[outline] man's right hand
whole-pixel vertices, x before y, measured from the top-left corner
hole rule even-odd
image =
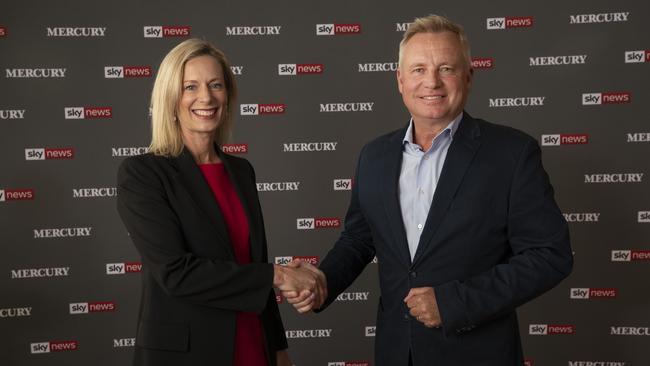
[[[308,285],[303,287],[295,286],[293,288],[288,284],[285,286],[277,286],[282,292],[282,294],[287,300],[300,313],[306,313],[314,309],[318,309],[325,301],[327,297],[327,282],[324,273],[314,266],[306,262],[294,260],[280,270],[289,272],[299,283]]]

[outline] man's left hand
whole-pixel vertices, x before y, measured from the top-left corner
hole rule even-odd
[[[410,310],[410,314],[427,327],[432,328],[439,328],[442,324],[434,289],[433,287],[421,287],[419,288],[412,288],[404,300]]]

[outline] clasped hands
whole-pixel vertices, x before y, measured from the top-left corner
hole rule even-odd
[[[314,266],[306,262],[295,260],[285,266],[275,265],[274,280],[274,286],[278,288],[286,299],[288,303],[292,304],[299,313],[306,313],[314,309],[320,308],[327,298],[327,282],[324,273]]]

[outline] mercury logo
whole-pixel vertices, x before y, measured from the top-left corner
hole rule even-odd
[[[330,228],[335,228],[340,227],[341,223],[339,218],[334,217],[330,217],[326,218],[297,218],[297,230],[308,230]]]
[[[567,145],[584,144],[588,144],[589,139],[587,134],[550,134],[546,135],[541,135],[541,146],[554,146]]]
[[[616,298],[618,292],[616,288],[570,288],[570,299],[583,299],[606,298]]]
[[[190,37],[191,26],[143,26],[144,38],[183,37]]]
[[[502,107],[528,107],[543,106],[546,97],[542,96],[543,97],[517,97],[495,98],[489,98],[489,108]]]
[[[283,143],[283,152],[298,152],[331,151],[335,151],[337,146],[338,142],[312,142],[304,143]]]
[[[650,223],[650,211],[639,211],[638,214],[638,222],[641,223]]]
[[[287,75],[292,75],[315,74],[322,74],[324,70],[324,64],[278,64],[278,74],[286,76]]]
[[[33,229],[34,239],[51,238],[61,238],[84,237],[90,237],[91,235],[92,227],[74,227],[70,228],[64,228],[42,229]]]
[[[104,37],[106,33],[107,27],[46,27],[46,36],[49,37]]]
[[[620,22],[624,22],[628,21],[629,16],[631,12],[616,12],[612,13],[585,14],[571,15],[569,17],[569,24],[580,24],[599,23]]]
[[[568,361],[568,366],[627,366],[626,362],[622,361]]]
[[[619,174],[585,174],[585,178],[584,183],[641,183],[644,175],[644,173],[621,173]]]
[[[625,54],[625,63],[643,63],[650,62],[650,50],[639,50],[637,51],[626,51]]]
[[[368,337],[375,337],[376,330],[376,326],[366,326],[365,329],[365,336]]]
[[[627,142],[650,142],[650,132],[645,132],[643,133],[627,133]]]
[[[230,66],[231,70],[232,71],[234,75],[239,76],[239,75],[243,75],[243,66]]]
[[[27,69],[23,68],[6,69],[6,78],[65,78],[67,69],[65,68],[33,68]]]
[[[398,70],[398,62],[382,62],[378,63],[358,63],[358,72],[392,72]]]
[[[619,335],[642,336],[650,336],[650,327],[636,327],[616,326],[612,326],[610,329],[610,335]]]
[[[123,157],[134,156],[144,154],[148,152],[148,147],[140,146],[142,147],[112,147],[111,150],[111,156],[114,157]]]
[[[0,202],[12,201],[19,200],[34,200],[34,189],[4,189],[0,188]]]
[[[41,160],[64,159],[73,159],[75,154],[73,148],[26,148],[25,151],[25,160],[31,161],[32,160]]]
[[[126,262],[122,263],[106,263],[106,275],[118,275],[130,273],[140,273],[142,270],[142,262]]]
[[[342,190],[351,190],[352,184],[352,179],[334,179],[333,182],[333,190],[337,191]]]
[[[85,119],[108,118],[113,118],[113,107],[65,107],[64,111],[65,115],[65,119]]]
[[[226,26],[226,36],[268,36],[279,35],[281,30],[282,26]]]
[[[403,22],[399,23],[395,23],[395,30],[398,32],[405,32],[408,28],[411,23],[409,22]]]
[[[330,338],[332,333],[332,329],[308,329],[306,330],[289,330],[285,331],[286,337],[290,339],[301,338]]]
[[[248,153],[249,149],[248,144],[242,143],[238,143],[240,144],[225,144],[221,146],[222,151],[226,153],[233,154],[237,154]]]
[[[480,58],[476,57],[478,58],[472,58],[471,63],[471,67],[474,69],[492,69],[494,66],[494,59],[492,58]]]
[[[104,66],[104,78],[135,78],[150,77],[152,74],[151,66]]]
[[[77,350],[78,346],[78,341],[48,341],[46,342],[41,342],[31,343],[30,346],[31,354],[38,354],[54,352],[71,351]]]
[[[534,18],[531,16],[520,16],[518,17],[508,17],[488,18],[486,19],[487,29],[490,30],[494,30],[512,28],[532,27]]]
[[[278,256],[280,257],[275,257],[274,263],[280,265],[285,265],[295,260],[296,261],[300,261],[308,263],[317,266],[319,262],[319,257],[317,256]]]
[[[135,345],[135,338],[124,338],[120,339],[113,339],[113,348],[132,347],[136,346]]]
[[[353,102],[349,103],[330,103],[320,104],[320,108],[319,112],[372,112],[373,110],[374,102]]]
[[[290,191],[299,191],[300,182],[296,181],[297,182],[264,182],[256,183],[256,185],[258,192],[267,192]]]
[[[611,250],[611,261],[616,262],[644,261],[650,261],[650,250],[632,250],[626,249],[628,250]]]
[[[251,115],[274,114],[284,114],[286,110],[286,104],[240,104],[240,115]]]
[[[116,187],[103,187],[99,188],[73,188],[73,198],[88,198],[109,197],[116,197],[118,193]]]
[[[116,304],[112,301],[108,301],[104,302],[91,302],[69,303],[69,313],[75,315],[80,314],[84,314],[96,312],[105,312],[116,311]]]
[[[24,119],[25,111],[26,110],[0,110],[0,119],[4,120],[13,119]]]
[[[357,34],[361,34],[361,24],[357,23],[352,24],[316,24],[316,34],[320,36],[340,35]]]
[[[631,102],[631,92],[601,92],[597,93],[582,93],[582,105],[590,105],[613,104],[622,104]]]
[[[554,56],[532,57],[529,58],[529,66],[550,66],[567,65],[586,64],[587,55],[571,55],[569,56]]]
[[[536,324],[529,324],[529,335],[558,335],[563,334],[570,335],[575,334],[576,330],[574,325],[558,325]]]
[[[64,277],[68,276],[70,271],[70,267],[53,267],[51,268],[41,268],[23,269],[11,270],[11,279],[35,278],[52,277]]]
[[[568,222],[598,222],[599,220],[600,213],[563,213],[564,218]]]
[[[33,307],[21,307],[19,308],[6,308],[0,309],[0,318],[26,317],[27,317],[31,316],[32,308]]]
[[[370,365],[368,361],[337,361],[333,362],[328,362],[327,366],[368,366]]]
[[[336,299],[336,301],[366,301],[368,300],[369,292],[346,292],[339,294]]]

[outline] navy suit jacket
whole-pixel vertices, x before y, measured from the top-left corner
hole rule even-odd
[[[381,292],[377,314],[375,348],[375,362],[377,366],[407,365],[410,351],[415,366],[522,365],[523,359],[515,308],[553,287],[569,274],[573,263],[567,225],[554,200],[553,191],[541,162],[541,152],[536,140],[520,131],[473,118],[465,113],[448,152],[414,259],[411,261],[399,203],[398,186],[402,156],[402,142],[406,128],[381,136],[365,146],[360,154],[350,203],[343,232],[320,266],[327,276],[329,296],[324,306],[328,305],[351,284],[376,254]],[[434,287],[443,324],[442,328],[427,328],[411,316],[403,300],[411,287]]]
[[[118,172],[118,211],[143,261],[141,304],[136,338],[135,365],[169,366],[232,365],[237,311],[255,312],[260,314],[269,365],[276,365],[275,351],[288,347],[272,285],[274,267],[267,262],[267,249],[262,214],[258,199],[253,168],[246,160],[225,154],[217,149],[248,218],[251,250],[251,264],[237,265],[223,216],[210,188],[190,153],[186,149],[179,157],[171,158],[147,154],[125,159]]]

